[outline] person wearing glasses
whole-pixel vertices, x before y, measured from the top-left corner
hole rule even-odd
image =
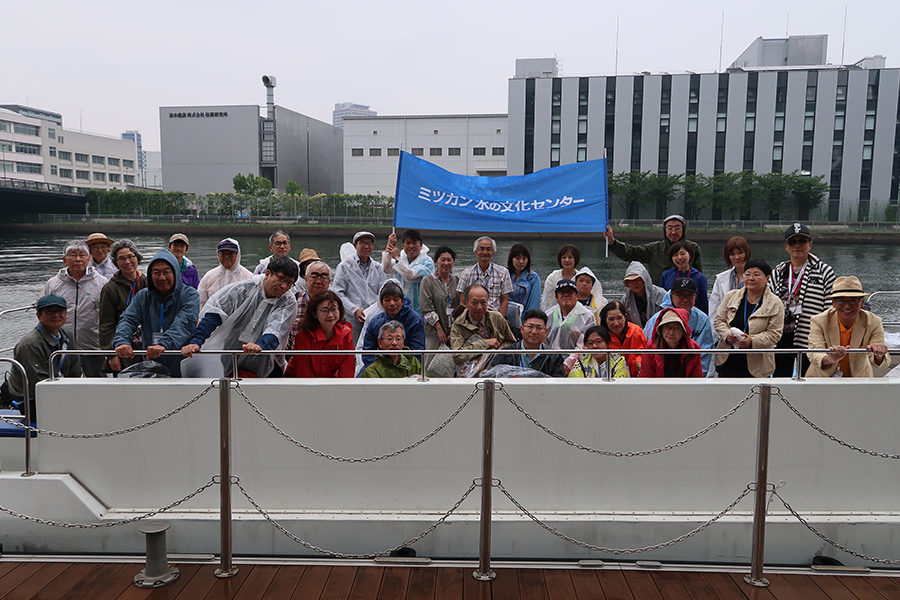
[[[873,367],[884,369],[890,366],[891,360],[884,334],[882,319],[863,309],[863,303],[866,295],[858,278],[854,276],[836,278],[831,296],[832,307],[812,318],[809,336],[809,348],[828,348],[830,353],[807,353],[811,365],[806,373],[806,377],[873,377]],[[845,351],[852,348],[868,350],[871,354],[855,353],[849,354]]]
[[[477,238],[473,246],[473,251],[477,258],[477,263],[467,268],[460,274],[457,290],[460,296],[460,304],[465,304],[464,291],[474,284],[478,284],[488,291],[488,310],[496,311],[505,317],[507,313],[509,296],[513,289],[510,273],[508,269],[492,262],[497,246],[495,240],[486,236]]]
[[[272,253],[270,256],[260,259],[259,263],[252,274],[257,275],[264,274],[268,266],[269,261],[275,258],[284,256],[289,257],[291,246],[290,236],[282,230],[278,230],[269,237],[269,248]],[[291,259],[299,269],[299,261]]]
[[[401,285],[395,280],[391,279],[384,282],[379,294],[379,301],[382,311],[372,315],[364,327],[364,331],[355,346],[360,350],[379,350],[379,342],[378,337],[381,326],[389,321],[396,321],[402,324],[404,331],[405,345],[414,350],[424,350],[426,346],[425,329],[425,322],[419,313],[413,310],[410,299],[404,295]],[[376,355],[362,355],[358,364],[363,370],[375,361]]]
[[[612,366],[611,378],[626,378],[630,376],[628,365],[623,355],[616,353],[606,354],[605,350],[609,349],[612,339],[610,332],[600,325],[593,325],[585,331],[584,344],[585,353],[578,355],[575,359],[573,366],[568,375],[569,378],[606,378],[611,363]]]
[[[291,290],[297,278],[298,270],[293,260],[284,255],[271,260],[264,275],[223,288],[210,298],[200,315],[200,321],[188,343],[181,348],[181,354],[188,358],[180,364],[183,377],[215,378],[232,375],[233,361],[230,355],[202,355],[201,350],[242,350],[244,354],[238,359],[238,368],[241,376],[264,378],[270,376],[275,366],[275,355],[258,355],[263,350],[274,350],[284,348],[297,311],[297,301]]]
[[[120,317],[131,303],[139,291],[147,287],[147,277],[137,269],[143,257],[131,240],[124,238],[114,244],[111,251],[112,263],[118,269],[108,282],[101,288],[99,311],[99,338],[101,348],[113,350],[112,343]],[[108,369],[115,373],[130,365],[140,362],[139,358],[125,359],[115,356],[108,359]],[[142,349],[141,334],[137,332],[131,345],[133,349]]]
[[[773,348],[782,335],[784,312],[781,302],[768,286],[772,270],[766,261],[757,258],[747,261],[743,270],[741,287],[727,292],[718,307],[714,323],[719,336],[719,348],[758,349]],[[775,371],[775,356],[771,354],[720,353],[716,355],[716,369],[719,377],[769,377]]]
[[[795,222],[786,231],[784,237],[784,247],[791,258],[775,266],[769,285],[777,297],[781,298],[784,306],[784,324],[782,336],[775,348],[807,348],[811,318],[827,309],[827,300],[832,292],[835,276],[832,268],[810,252],[813,242],[808,226]],[[776,365],[774,377],[790,377],[794,374],[796,356],[791,354],[777,354],[775,358]],[[802,365],[795,366],[801,374],[807,370],[810,363],[806,355],[802,355]]]
[[[296,350],[353,350],[352,327],[346,320],[343,306],[339,298],[333,291],[326,290],[317,293],[308,301],[303,319],[293,347]],[[351,378],[354,374],[354,355],[295,355],[291,357],[284,372],[284,377],[317,378]]]
[[[683,241],[689,246],[691,256],[689,265],[699,271],[703,272],[701,254],[699,245],[692,241],[686,239],[686,222],[683,216],[675,214],[665,218],[663,222],[664,239],[639,245],[632,245],[616,239],[611,227],[607,226],[604,235],[609,245],[609,251],[624,261],[639,261],[647,267],[652,282],[658,282],[663,271],[672,267],[672,262],[668,253],[670,246],[676,242]]]
[[[551,377],[565,377],[564,364],[564,355],[558,354],[542,354],[541,350],[550,349],[544,344],[548,331],[547,323],[548,318],[546,313],[539,309],[531,309],[523,314],[523,324],[521,328],[522,339],[514,344],[506,346],[502,349],[513,350],[530,350],[528,354],[497,354],[493,358],[490,366],[503,365],[509,365],[532,369]]]

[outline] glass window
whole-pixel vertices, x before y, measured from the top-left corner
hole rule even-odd
[[[364,150],[361,148],[352,148],[351,151],[351,156],[355,157],[359,157],[364,156]]]
[[[776,117],[774,121],[774,130],[777,131],[783,131],[784,129],[784,117],[782,116],[780,117]]]
[[[716,129],[717,132],[725,132],[726,130],[726,118],[722,117],[718,117],[720,118],[717,118]]]
[[[134,167],[134,161],[132,160],[127,159],[123,159],[123,167],[127,169],[133,169]]]
[[[10,161],[0,161],[0,172],[13,172],[15,168],[15,164]]]
[[[836,87],[836,100],[846,100],[847,94],[847,85],[841,85]]]
[[[37,136],[39,135],[39,126],[28,125],[19,123],[14,123],[13,129],[15,133]]]
[[[587,120],[585,119],[579,119],[578,124],[578,133],[581,134],[586,134],[587,132]]]
[[[688,132],[697,132],[698,124],[698,119],[696,118],[689,118],[688,123]]]
[[[387,156],[399,156],[400,154],[400,149],[398,148],[388,148],[387,151]]]
[[[56,147],[52,146],[50,146],[49,149],[49,156],[52,157],[57,157],[57,151]]]
[[[486,154],[486,148],[482,147],[474,147],[473,150],[473,156],[485,156]]]
[[[442,148],[430,148],[429,151],[429,155],[432,156],[442,156]]]
[[[424,149],[422,148],[412,148],[410,153],[414,156],[423,156],[424,154]]]
[[[554,119],[551,124],[551,133],[554,134],[560,134],[561,127],[561,123],[558,119]]]
[[[578,148],[577,153],[577,162],[583,162],[587,160],[587,149],[585,148]]]
[[[87,163],[89,158],[90,157],[86,154],[80,153],[75,153],[75,160],[76,162],[80,162]]]
[[[40,146],[32,144],[16,143],[15,146],[15,152],[20,153],[35,155],[40,155]]]
[[[56,165],[51,165],[50,168],[50,174],[55,176],[58,175],[58,169]]]
[[[745,124],[745,131],[747,132],[751,132],[755,131],[755,117],[746,117]]]
[[[93,179],[94,181],[105,182],[106,180],[106,174],[101,172],[94,172],[93,175]]]
[[[810,116],[806,116],[804,120],[804,130],[807,131],[812,131],[814,128],[814,117]]]
[[[875,128],[875,116],[873,115],[866,115],[865,122],[865,129],[867,130],[871,130]]]
[[[47,130],[48,138],[51,139],[55,139],[56,137],[56,133],[55,128],[49,128],[49,126]]]
[[[493,147],[492,150],[492,156],[504,156],[505,154],[505,148],[503,147]]]
[[[834,125],[834,129],[837,130],[843,130],[844,128],[844,116],[837,115],[839,116],[835,116]]]
[[[12,152],[13,146],[11,142],[4,142],[0,141],[0,151],[5,152]]]
[[[868,144],[863,146],[863,151],[862,156],[863,160],[871,160],[873,155],[873,146]]]
[[[0,120],[0,132],[10,132],[11,130],[11,123],[7,121],[4,121]],[[13,164],[11,163],[3,163],[6,164]]]
[[[456,147],[458,148],[448,148],[448,155],[451,156],[461,156],[461,148]]]
[[[108,166],[113,167],[119,167],[120,165],[120,160],[117,158],[109,157],[108,156],[107,161]]]
[[[382,155],[381,148],[370,148],[369,151],[369,156],[372,157],[379,157]]]
[[[59,175],[61,178],[72,179],[72,170],[70,169],[62,168],[60,169],[59,170]]]
[[[61,160],[71,161],[72,160],[72,156],[71,152],[65,151],[58,151],[58,158]]]
[[[126,184],[134,184],[135,179],[133,175],[124,175],[124,179]]]
[[[773,160],[782,160],[783,150],[784,149],[780,146],[777,146],[773,147],[773,157],[772,155]]]
[[[550,157],[551,163],[557,163],[558,165],[560,158],[560,151],[558,148],[554,148],[552,149],[551,150]]]
[[[105,165],[105,158],[101,156],[92,156],[92,163],[96,165]]]
[[[16,172],[21,173],[25,173],[40,174],[42,171],[40,164],[24,163],[16,163]]]
[[[115,183],[119,183],[121,180],[121,176],[118,174],[113,173],[109,174],[109,181]]]

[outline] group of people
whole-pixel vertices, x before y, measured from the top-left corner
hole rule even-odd
[[[15,370],[0,389],[0,404],[33,396],[35,382],[48,377],[48,357],[56,349],[107,350],[107,355],[66,356],[57,366],[60,375],[98,377],[120,373],[145,358],[163,364],[171,376],[216,377],[232,375],[233,357],[204,351],[241,350],[237,365],[241,377],[407,377],[422,373],[419,358],[398,351],[446,348],[455,352],[445,356],[469,375],[497,365],[520,367],[554,377],[748,377],[791,376],[797,369],[808,376],[872,376],[872,368],[891,365],[880,319],[862,308],[864,293],[856,276],[836,278],[832,269],[811,253],[812,237],[807,226],[796,222],[785,232],[784,247],[790,257],[773,268],[763,259],[753,258],[746,239],[734,236],[723,247],[727,270],[715,276],[710,294],[699,245],[685,237],[686,221],[676,214],[663,221],[663,239],[635,246],[617,239],[609,226],[604,233],[611,252],[629,263],[624,272],[622,300],[607,300],[600,282],[571,243],[562,246],[557,254],[558,267],[542,281],[532,267],[531,251],[523,244],[513,244],[505,266],[493,261],[498,247],[491,237],[479,237],[472,246],[478,262],[455,274],[456,251],[444,245],[431,252],[416,229],[390,235],[378,262],[374,234],[362,230],[341,248],[341,260],[334,271],[309,247],[292,259],[290,235],[278,230],[269,239],[270,255],[261,259],[253,272],[242,266],[239,241],[227,237],[217,244],[218,265],[201,277],[187,255],[189,237],[176,232],[141,272],[143,256],[130,239],[113,240],[99,232],[65,245],[60,271],[45,285],[36,306],[38,325],[16,345],[15,355],[28,369],[28,391]],[[616,353],[609,350],[668,349],[713,349],[828,348],[829,353],[809,353],[795,366],[793,354],[749,353],[683,353]],[[311,351],[288,356],[260,352],[281,349]],[[359,356],[313,351],[372,350]],[[866,348],[870,354],[846,353],[849,348]],[[527,350],[520,354],[490,352],[502,349]]]

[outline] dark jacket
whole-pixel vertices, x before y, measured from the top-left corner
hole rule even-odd
[[[528,368],[541,372],[551,377],[567,377],[563,367],[564,359],[564,355],[558,354],[538,354],[534,359],[530,360]],[[492,360],[491,366],[503,365],[522,366],[521,361],[523,357],[528,361],[528,355],[497,354]],[[514,350],[519,350],[523,349],[523,341],[520,340],[514,344],[507,346],[501,349]]]
[[[134,333],[140,324],[144,349],[154,344],[154,333],[158,336],[156,343],[163,346],[168,350],[178,350],[189,341],[198,320],[199,310],[199,295],[196,289],[183,283],[176,259],[172,253],[167,250],[160,250],[151,260],[148,267],[148,272],[152,271],[153,264],[159,260],[165,260],[172,268],[175,275],[174,289],[164,301],[154,286],[152,278],[148,278],[148,286],[139,292],[120,318],[112,344],[114,348],[124,344],[130,344]],[[167,367],[173,375],[180,376],[180,368],[181,356],[164,356],[156,359]]]
[[[61,340],[57,340],[39,325],[23,336],[14,349],[13,358],[22,364],[27,374],[29,399],[35,396],[35,386],[37,382],[48,379],[50,375],[49,366],[49,359],[53,351],[70,349],[68,336],[64,330],[60,330]],[[64,377],[80,377],[82,373],[78,355],[67,355],[57,359],[56,366]],[[21,372],[16,368],[11,368],[9,382],[10,393],[18,400],[23,399],[22,390],[23,386]]]
[[[662,240],[638,245],[632,245],[615,239],[609,246],[609,251],[623,260],[632,261],[639,261],[646,265],[652,282],[659,282],[662,272],[672,266],[672,262],[668,255],[669,248],[673,243],[664,236]],[[683,235],[679,241],[685,242],[690,248],[691,260],[689,265],[703,272],[701,253],[699,245],[692,241],[686,239],[686,226]]]
[[[425,350],[425,336],[424,321],[421,315],[412,309],[409,297],[404,299],[403,305],[397,316],[392,319],[387,313],[383,312],[376,314],[367,325],[363,345],[363,350],[378,350],[378,333],[381,326],[392,320],[396,320],[404,326],[405,334],[405,345],[414,350]],[[374,355],[362,355],[364,368],[372,364],[377,356]]]
[[[138,292],[147,287],[147,277],[140,273],[137,279],[136,293],[132,296],[132,284],[122,275],[121,271],[117,271],[106,285],[101,289],[100,306],[99,340],[102,349],[113,349],[112,343],[120,316],[126,309]]]

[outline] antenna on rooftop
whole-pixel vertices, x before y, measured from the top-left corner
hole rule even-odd
[[[724,34],[724,11],[723,9],[721,19],[720,42],[719,62],[718,71],[721,72],[722,70],[722,58],[723,54]]]
[[[619,16],[617,13],[616,22],[616,36],[615,59],[615,65],[614,70],[616,76],[618,73],[618,65],[619,43]]]
[[[844,62],[846,38],[847,22],[848,8],[845,4],[845,10],[843,28],[842,41],[841,58],[840,65],[844,66]]]

